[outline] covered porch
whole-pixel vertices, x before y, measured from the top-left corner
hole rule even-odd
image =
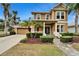
[[[52,35],[54,33],[52,32],[57,32],[57,22],[55,21],[44,21],[43,24],[43,33],[44,37],[46,35]]]
[[[57,32],[57,21],[51,20],[34,20],[37,22],[42,22],[43,24],[43,26],[41,32],[42,32],[44,36],[47,35],[52,35],[54,33],[52,32]]]

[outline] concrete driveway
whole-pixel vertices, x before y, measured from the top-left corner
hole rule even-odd
[[[26,37],[25,35],[10,35],[12,36],[8,36],[0,38],[0,54],[1,54],[6,51],[20,42],[20,40]]]

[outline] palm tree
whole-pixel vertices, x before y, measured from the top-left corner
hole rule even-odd
[[[19,24],[22,26],[28,26],[29,32],[32,30],[30,30],[30,26],[32,26],[33,25],[35,29],[36,32],[36,28],[41,27],[43,27],[43,23],[42,22],[38,22],[31,20],[27,20],[29,21],[24,21]]]
[[[17,21],[16,24],[19,24],[21,22],[20,17],[17,17]]]
[[[4,20],[2,19],[0,19],[0,31],[3,31],[4,27]]]
[[[78,25],[79,13],[79,3],[68,3],[70,4],[66,4],[69,10],[69,14],[72,12],[76,13],[75,14],[75,33],[79,32],[78,31]]]
[[[14,24],[15,26],[17,22],[16,21],[18,12],[17,14],[17,11],[13,11],[13,16]]]
[[[35,32],[38,27],[44,28],[43,27],[43,23],[41,22],[35,22],[34,28],[35,26]]]
[[[9,10],[10,4],[8,3],[3,3],[1,4],[4,10],[3,12],[4,14],[5,22],[5,26],[4,31],[6,34],[8,30],[7,27],[7,23],[9,14]]]

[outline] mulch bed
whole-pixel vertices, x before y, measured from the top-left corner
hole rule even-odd
[[[38,38],[29,38],[26,42],[26,43],[37,44],[41,44],[42,43],[40,39]]]
[[[73,40],[72,43],[79,43],[79,36],[75,36],[74,38],[73,36]]]

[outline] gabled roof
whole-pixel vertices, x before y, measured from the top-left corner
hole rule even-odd
[[[62,3],[57,4],[53,9],[56,8],[60,7],[60,6],[64,8],[66,8],[66,6]]]
[[[58,4],[52,9],[50,10],[58,10],[58,8],[64,8],[60,10],[68,10],[66,6],[64,5],[66,4],[60,3]]]
[[[60,10],[57,8],[59,8],[62,10],[67,10],[66,6],[62,3],[57,4],[53,9],[52,9],[48,12],[32,12],[32,14],[48,14],[53,10]],[[60,8],[61,6],[63,9]]]

